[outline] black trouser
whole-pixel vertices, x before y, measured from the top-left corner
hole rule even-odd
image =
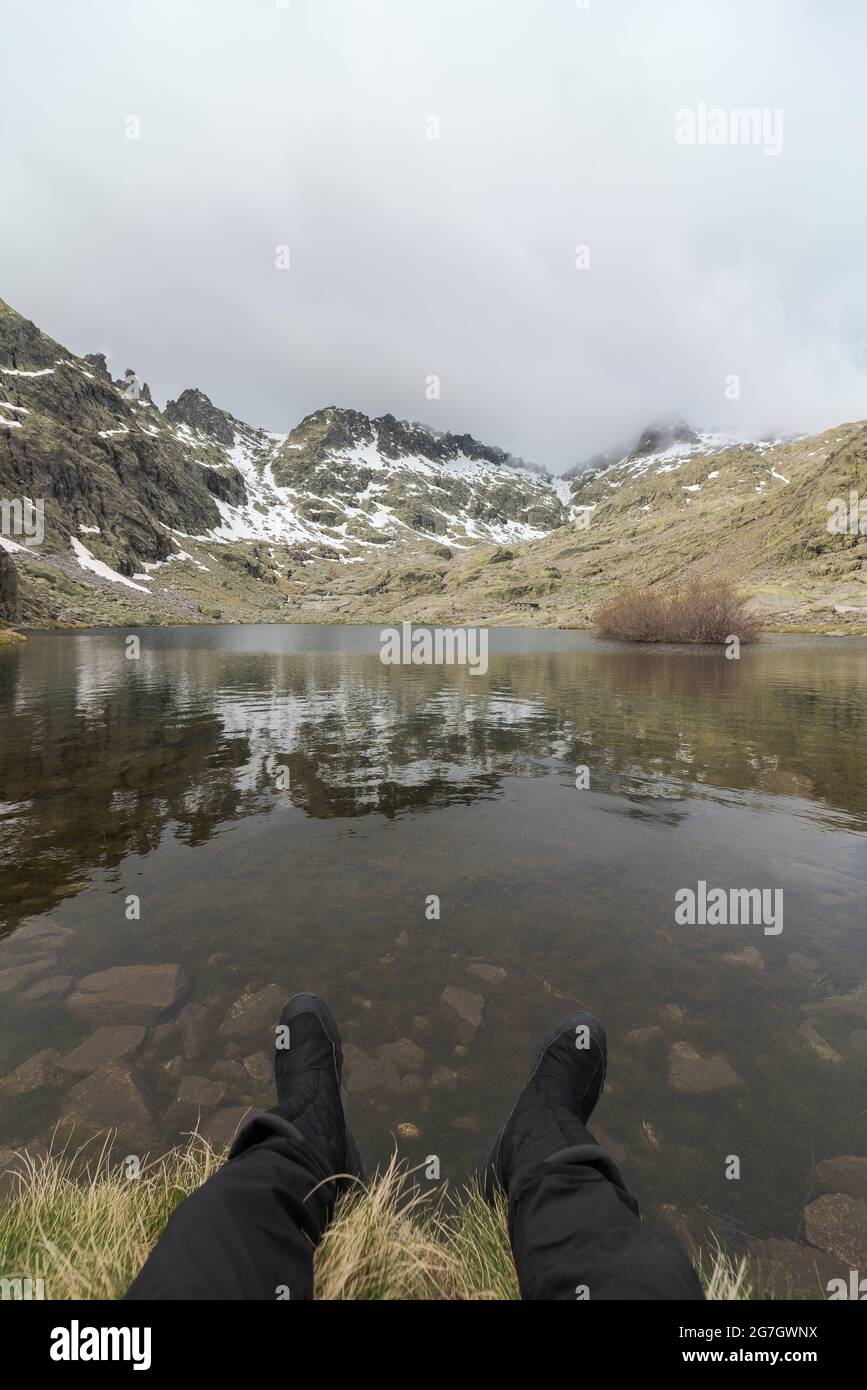
[[[333,1210],[338,1188],[315,1148],[277,1109],[252,1117],[238,1135],[226,1164],[178,1207],[126,1297],[135,1300],[241,1300],[310,1299],[313,1295],[313,1255]],[[528,1299],[701,1299],[703,1294],[690,1262],[674,1238],[642,1226],[636,1203],[616,1166],[582,1126],[587,1142],[562,1151],[510,1177],[509,1228],[522,1296]]]

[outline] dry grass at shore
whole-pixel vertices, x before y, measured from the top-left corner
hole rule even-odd
[[[130,1285],[175,1207],[216,1169],[223,1158],[195,1134],[187,1144],[148,1164],[137,1179],[130,1179],[107,1147],[94,1154],[89,1166],[81,1151],[22,1160],[11,1191],[0,1203],[0,1279],[43,1280],[45,1299],[118,1299]],[[477,1188],[470,1187],[456,1197],[443,1190],[422,1193],[406,1166],[393,1158],[388,1168],[342,1198],[316,1256],[316,1296],[324,1300],[514,1300],[520,1297],[507,1234],[505,1202],[489,1207]],[[751,1297],[743,1266],[736,1270],[722,1251],[715,1251],[700,1268],[709,1298],[744,1299]]]

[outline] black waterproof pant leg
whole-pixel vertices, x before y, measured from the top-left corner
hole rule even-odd
[[[333,1209],[337,1187],[315,1147],[278,1110],[255,1116],[239,1134],[228,1162],[177,1209],[126,1297],[137,1300],[237,1300],[312,1299],[314,1251]],[[532,1300],[621,1299],[647,1300],[702,1299],[702,1290],[688,1258],[676,1240],[641,1225],[637,1205],[616,1165],[585,1129],[586,1141],[526,1165],[510,1177],[509,1226],[522,1296]]]
[[[509,1229],[522,1297],[531,1300],[701,1300],[704,1295],[692,1264],[675,1238],[642,1225],[637,1201],[630,1192],[617,1166],[584,1128],[585,1141],[529,1163],[510,1176]]]
[[[175,1210],[158,1242],[125,1297],[132,1300],[304,1300],[313,1298],[313,1253],[333,1209],[337,1191],[332,1172],[311,1144],[278,1109],[253,1116],[240,1131],[225,1165]]]

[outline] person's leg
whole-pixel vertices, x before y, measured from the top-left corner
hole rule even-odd
[[[275,1059],[278,1103],[274,1110],[251,1117],[239,1133],[226,1164],[177,1208],[125,1298],[133,1300],[232,1299],[258,1300],[309,1299],[313,1297],[313,1253],[332,1211],[341,1183],[334,1178],[340,1174],[362,1175],[358,1153],[345,1124],[340,1094],[342,1051],[336,1026],[324,1002],[311,995],[298,995],[284,1008]]]
[[[523,1298],[558,1300],[597,1299],[641,1300],[702,1299],[702,1289],[686,1253],[674,1238],[642,1225],[638,1205],[615,1164],[586,1128],[586,1123],[603,1087],[608,1052],[602,1026],[591,1014],[577,1013],[565,1017],[543,1042],[528,1083],[488,1156],[484,1179],[489,1195],[499,1188],[508,1196],[510,1236]]]

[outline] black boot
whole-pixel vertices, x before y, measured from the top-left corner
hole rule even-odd
[[[340,1091],[343,1059],[340,1036],[334,1019],[323,1000],[311,993],[299,993],[289,1001],[282,1012],[275,1053],[275,1074],[278,1102],[277,1113],[292,1124],[312,1144],[334,1173],[363,1177],[361,1159],[355,1142],[346,1125]]]
[[[518,1171],[526,1172],[557,1152],[589,1141],[586,1124],[603,1089],[607,1064],[607,1043],[602,1023],[590,1012],[574,1012],[562,1018],[541,1043],[527,1084],[517,1101],[504,1127],[491,1144],[481,1176],[486,1196],[492,1200],[499,1189],[510,1196],[510,1183]]]
[[[604,1086],[608,1050],[603,1027],[592,1014],[575,1012],[561,1020],[542,1043],[529,1080],[488,1155],[483,1181],[488,1200],[507,1194],[509,1232],[522,1298],[536,1300],[592,1300],[702,1299],[702,1288],[686,1255],[673,1238],[641,1223],[639,1208],[618,1167],[585,1127]]]

